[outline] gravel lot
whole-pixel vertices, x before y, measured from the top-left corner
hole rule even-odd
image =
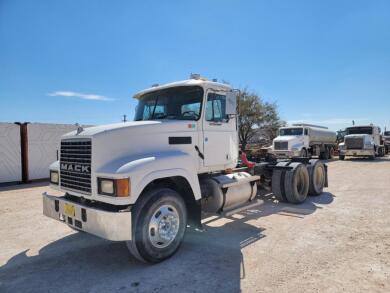
[[[66,226],[42,215],[41,193],[49,189],[44,183],[0,188],[0,292],[174,292],[283,292],[390,292],[390,157],[374,161],[354,160],[329,162],[329,188],[320,197],[310,197],[304,204],[296,205],[275,203],[272,198],[264,197],[264,202],[255,209],[237,214],[229,218],[206,218],[206,232],[189,231],[179,252],[172,259],[156,265],[141,264],[131,258],[124,243],[109,242],[83,233],[75,232]]]

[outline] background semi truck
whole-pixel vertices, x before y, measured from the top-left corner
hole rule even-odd
[[[321,159],[327,159],[332,158],[335,149],[337,145],[336,142],[336,132],[332,131],[325,127],[308,124],[301,123],[286,127],[281,127],[278,132],[278,136],[273,141],[273,145],[272,150],[273,154],[280,158],[281,157],[289,158],[294,157],[308,157],[317,156]]]
[[[276,161],[270,160],[255,164],[246,160],[245,153],[242,157],[245,167],[237,168],[239,157],[237,125],[236,92],[228,85],[203,79],[196,75],[188,80],[153,87],[136,94],[138,100],[135,121],[87,128],[81,128],[62,137],[59,161],[53,163],[50,168],[51,187],[64,192],[63,197],[43,193],[43,211],[46,216],[63,222],[73,228],[115,241],[126,241],[129,251],[139,260],[152,263],[162,261],[175,253],[181,244],[187,226],[202,228],[201,220],[203,215],[212,214],[224,215],[234,213],[258,204],[257,187],[272,190],[278,200],[294,203],[302,203],[308,194],[319,195],[327,185],[327,167],[318,160],[305,159]]]
[[[385,155],[385,147],[382,142],[381,135],[381,131],[379,127],[372,125],[368,125],[354,126],[346,128],[346,134],[343,142],[339,144],[339,159],[344,160],[346,156],[361,157],[367,157],[373,160],[377,157],[381,157]]]
[[[383,139],[385,148],[385,152],[387,155],[390,151],[390,131],[384,131],[383,135]]]

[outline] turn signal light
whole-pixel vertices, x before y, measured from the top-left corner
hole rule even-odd
[[[117,179],[116,182],[116,196],[119,197],[125,197],[129,196],[130,192],[130,183],[128,178],[123,178],[125,179]]]

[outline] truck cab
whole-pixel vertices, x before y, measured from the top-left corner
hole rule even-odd
[[[373,161],[377,156],[384,156],[385,151],[384,146],[381,142],[381,131],[378,126],[370,125],[362,125],[360,126],[354,126],[346,128],[346,134],[343,142],[339,144],[339,159],[344,160],[346,156],[359,157],[367,157]]]
[[[281,127],[278,131],[278,136],[273,140],[272,153],[279,158],[308,157],[317,156],[323,159],[328,159],[332,157],[336,142],[336,134],[334,131],[330,131],[327,127],[302,123],[298,123],[287,127]]]
[[[309,130],[307,127],[297,126],[291,127],[283,127],[278,130],[278,135],[273,141],[273,153],[277,156],[281,158],[283,157],[287,158],[296,157],[303,157],[307,156],[306,150],[309,143],[308,134],[309,136]]]
[[[51,187],[62,192],[63,196],[55,196],[45,192],[43,196],[43,212],[46,216],[63,222],[73,229],[87,232],[112,241],[125,241],[131,254],[141,261],[153,263],[159,262],[173,255],[180,246],[187,226],[202,228],[201,219],[202,213],[224,215],[246,209],[257,204],[257,186],[272,189],[277,200],[298,203],[303,202],[308,194],[319,195],[327,184],[327,167],[320,162],[310,160],[305,163],[299,161],[263,162],[255,167],[249,164],[246,168],[237,168],[239,152],[237,116],[237,94],[229,85],[207,80],[198,76],[191,76],[192,79],[151,87],[134,95],[138,102],[134,121],[78,129],[63,136],[61,140],[59,160],[50,165],[50,177]]]

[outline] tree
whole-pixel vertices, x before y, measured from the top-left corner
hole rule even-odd
[[[265,102],[256,94],[245,89],[240,91],[238,96],[239,110],[239,138],[241,145],[241,149],[245,150],[248,143],[256,133],[256,129],[261,129],[262,134],[269,143],[276,136],[278,128],[285,124],[284,122],[280,120],[277,110],[277,105],[274,103]]]

